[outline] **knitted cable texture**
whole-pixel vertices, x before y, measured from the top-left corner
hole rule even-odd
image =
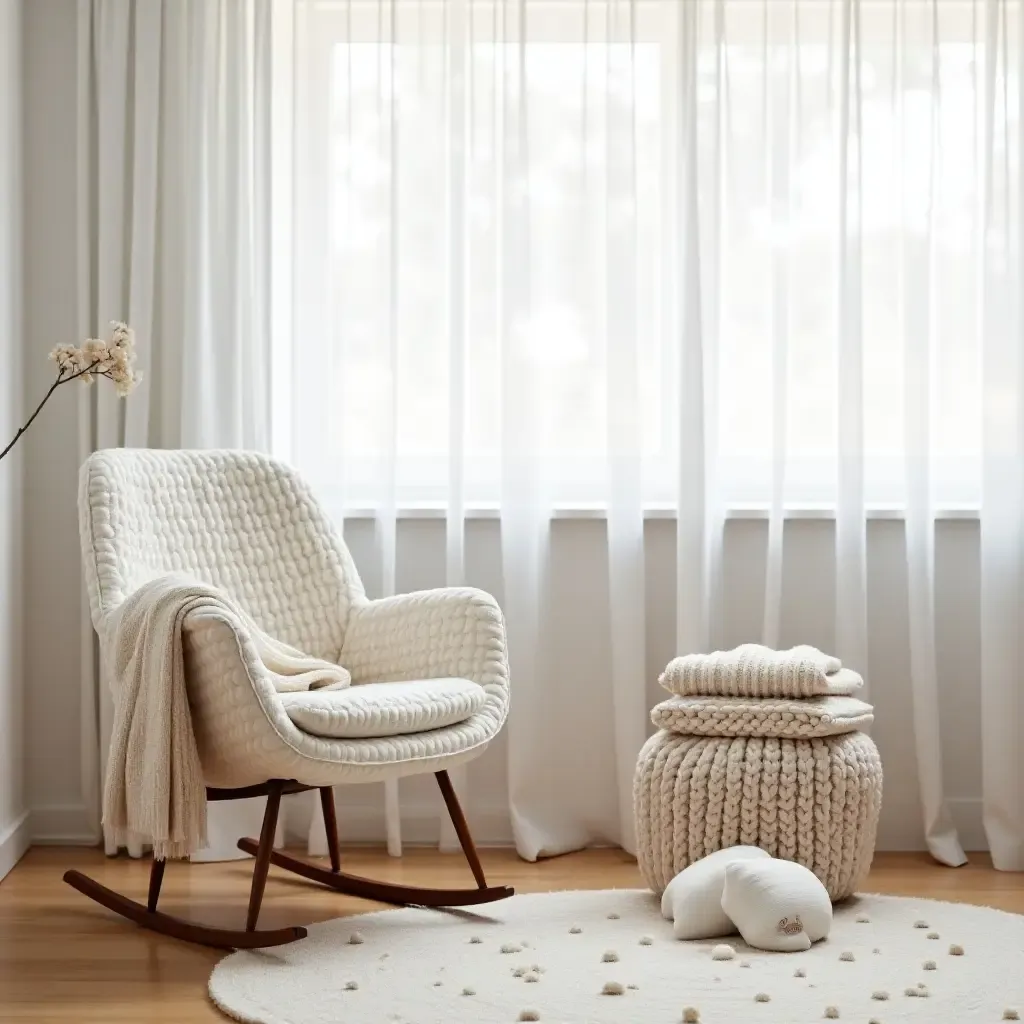
[[[765,737],[804,738],[838,734],[861,730],[874,720],[872,705],[851,697],[817,697],[802,699],[772,698],[759,699],[709,696],[691,697],[676,696],[660,703],[651,711],[651,720],[658,727],[681,734],[719,736],[748,736],[755,734]]]
[[[754,737],[719,738],[679,735],[662,730],[651,737],[641,751],[633,781],[639,867],[646,881],[658,894],[681,869],[719,849],[739,843],[761,847],[772,855],[801,863],[816,874],[836,902],[852,894],[865,879],[872,860],[882,795],[882,766],[875,743],[863,733],[798,740]]]
[[[659,678],[660,685],[670,692],[681,696],[784,697],[809,697],[821,695],[850,695],[863,685],[863,679],[854,671],[843,668],[838,659],[806,645],[779,652],[758,644],[746,644],[729,651],[718,651],[708,654],[690,654],[673,659]]]

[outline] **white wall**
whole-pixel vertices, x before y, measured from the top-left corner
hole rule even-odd
[[[84,801],[79,758],[80,705],[78,632],[82,618],[76,522],[77,412],[72,396],[62,395],[27,446],[27,598],[29,791],[35,837],[45,841],[94,838]],[[26,5],[27,215],[32,228],[27,247],[28,382],[34,394],[49,380],[45,354],[55,341],[75,339],[75,8],[73,0],[51,0]],[[967,847],[984,847],[980,823],[978,532],[975,521],[939,522],[937,552],[939,657],[946,780]],[[874,731],[887,767],[881,845],[898,849],[922,848],[907,671],[906,576],[901,522],[871,521],[868,541],[871,660],[867,672],[879,718]],[[595,520],[556,521],[553,546],[558,632],[566,639],[555,657],[565,671],[587,672],[599,679],[608,659],[606,639],[592,624],[602,620],[606,593],[603,524]],[[787,525],[783,640],[832,647],[832,522],[796,519]],[[760,622],[766,533],[765,522],[737,520],[728,523],[725,561],[728,644],[757,639]],[[660,699],[654,679],[674,651],[674,523],[654,519],[646,525],[648,648],[646,682],[650,703]],[[472,769],[469,814],[482,842],[508,842],[503,744],[499,741]],[[398,584],[404,590],[442,583],[445,545],[441,521],[404,520],[399,529]],[[467,569],[469,582],[501,595],[499,524],[479,519],[468,524]],[[405,836],[416,842],[436,839],[437,796],[430,778],[402,782]],[[344,795],[346,838],[359,840],[383,837],[383,811],[378,787],[351,787]],[[348,539],[372,594],[377,562],[370,523],[356,522]],[[580,757],[600,756],[593,743],[581,744]]]
[[[24,684],[22,656],[22,482],[23,452],[16,449],[0,463],[0,879],[5,875],[28,847],[29,829],[23,762],[24,713],[23,704]],[[0,364],[0,449],[4,448],[22,421],[22,263],[21,212],[22,202],[21,59],[21,0],[0,0]]]
[[[25,551],[26,650],[33,653],[27,661],[27,776],[34,835],[77,838],[89,835],[89,818],[83,805],[80,772],[79,630],[80,624],[79,563],[76,503],[78,456],[76,391],[71,386],[58,392],[28,435],[24,453],[27,469],[25,513],[27,524]],[[76,307],[76,5],[74,0],[35,0],[24,5],[25,223],[26,394],[41,394],[52,380],[52,366],[46,356],[55,343],[79,341]]]

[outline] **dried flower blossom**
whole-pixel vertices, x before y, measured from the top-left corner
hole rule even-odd
[[[136,359],[134,330],[125,323],[118,321],[112,321],[110,340],[88,339],[80,346],[58,345],[50,352],[50,358],[57,366],[59,383],[75,378],[89,385],[96,376],[108,377],[114,384],[118,397],[126,397],[141,380],[141,373],[133,367]]]
[[[49,358],[57,366],[57,376],[29,418],[0,453],[0,460],[6,456],[32,424],[56,389],[61,385],[77,379],[88,385],[98,375],[112,380],[118,397],[125,397],[132,392],[142,378],[142,374],[133,367],[136,359],[134,332],[126,323],[113,320],[110,340],[88,339],[80,346],[58,344],[50,353]]]

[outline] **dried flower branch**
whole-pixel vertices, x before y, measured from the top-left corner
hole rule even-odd
[[[112,380],[118,397],[127,397],[143,377],[134,367],[136,357],[134,331],[126,324],[115,320],[111,323],[112,333],[109,340],[88,339],[81,346],[59,345],[52,350],[49,357],[57,366],[57,376],[30,417],[0,454],[0,460],[8,454],[39,414],[46,403],[59,386],[77,379],[88,385],[97,375]]]

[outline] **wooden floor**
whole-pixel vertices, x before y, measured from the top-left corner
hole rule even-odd
[[[17,1022],[189,1024],[227,1020],[206,1002],[206,982],[211,968],[222,954],[154,936],[112,916],[61,882],[62,870],[74,866],[144,902],[149,864],[105,857],[97,851],[53,848],[33,850],[0,885],[0,1022]],[[981,855],[972,855],[972,865],[956,870],[941,868],[922,855],[890,854],[878,856],[867,890],[974,903],[1024,913],[1024,874],[995,873]],[[620,851],[589,851],[529,865],[509,851],[482,851],[489,882],[513,884],[519,891],[628,887],[641,885],[635,862]],[[245,917],[251,861],[209,865],[170,865],[160,908],[220,925],[237,926]],[[265,927],[310,922],[379,908],[319,889],[272,868],[260,924]],[[462,856],[412,850],[399,860],[388,858],[381,850],[345,850],[346,869],[396,882],[441,886],[473,884]]]

